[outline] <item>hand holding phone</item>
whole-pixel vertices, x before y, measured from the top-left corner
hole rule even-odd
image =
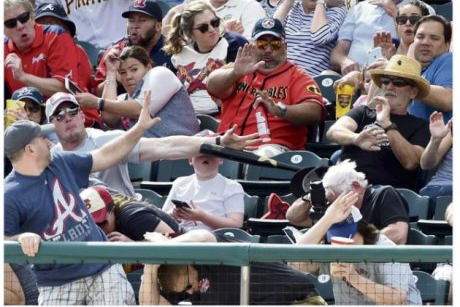
[[[83,93],[83,90],[82,90],[72,81],[68,78],[65,78],[65,87],[70,94],[76,95],[78,93]]]
[[[177,207],[175,208],[185,208],[192,209],[190,205],[183,201],[178,200],[174,199],[171,199],[172,203]]]
[[[383,57],[382,47],[377,47],[372,49],[368,52],[368,64],[370,64],[374,62],[378,59]]]

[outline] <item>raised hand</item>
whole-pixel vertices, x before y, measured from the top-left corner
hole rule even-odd
[[[263,61],[256,62],[256,60],[254,56],[256,47],[255,45],[246,43],[243,47],[239,47],[236,58],[234,64],[233,70],[235,75],[239,77],[252,73],[261,67],[266,63]]]
[[[262,142],[258,133],[255,133],[243,136],[240,136],[234,133],[238,126],[236,124],[226,131],[221,140],[222,147],[223,146],[229,147],[241,150],[254,150],[258,148],[257,146],[253,146],[253,144]]]
[[[383,143],[390,142],[387,135],[382,128],[377,126],[378,125],[373,125],[359,133],[358,136],[354,142],[354,144],[364,150],[371,151],[380,151],[381,149],[380,144]]]
[[[429,127],[432,138],[437,139],[441,139],[445,137],[449,132],[451,129],[452,123],[451,119],[447,124],[444,124],[443,115],[441,112],[435,111],[430,115],[430,125]]]

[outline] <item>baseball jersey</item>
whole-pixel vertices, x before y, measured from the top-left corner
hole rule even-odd
[[[30,232],[40,235],[42,240],[52,242],[63,241],[96,242],[108,241],[106,237],[100,228],[95,223],[79,195],[79,190],[88,186],[88,180],[93,162],[91,153],[57,153],[52,155],[52,162],[42,173],[36,176],[27,176],[19,174],[14,170],[5,178],[4,187],[5,215],[4,236],[13,236],[21,233]],[[39,286],[57,286],[99,273],[108,268],[108,264],[51,264],[35,264],[34,268]]]
[[[86,85],[81,82],[78,70],[79,57],[76,45],[70,35],[64,31],[63,27],[52,25],[45,25],[35,24],[35,37],[31,46],[25,50],[21,50],[17,49],[12,40],[5,36],[4,43],[4,57],[11,53],[17,54],[21,59],[24,72],[33,75],[44,78],[55,78],[63,83],[66,76],[78,84],[80,88],[84,89]],[[5,82],[10,93],[26,85],[14,79],[13,74],[11,69],[5,69]]]
[[[269,96],[277,102],[280,101],[287,105],[296,105],[302,103],[311,103],[319,105],[322,109],[322,121],[326,116],[327,112],[325,107],[317,84],[310,75],[300,68],[288,61],[283,65],[266,75],[256,71],[241,78],[235,85],[233,94],[226,98],[222,99],[221,122],[218,129],[219,133],[224,132],[230,128],[233,124],[238,124],[238,129],[234,132],[239,135],[246,135],[258,132],[256,119],[253,104],[256,99],[256,94],[257,90],[262,90],[267,91]],[[277,117],[267,112],[267,117],[271,140],[270,143],[279,144],[285,146],[292,150],[302,150],[307,139],[308,126],[301,126],[292,124],[284,119]]]

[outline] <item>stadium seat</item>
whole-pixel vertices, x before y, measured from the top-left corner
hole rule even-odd
[[[87,55],[90,61],[91,65],[94,71],[97,67],[99,62],[99,58],[100,54],[102,51],[96,47],[96,46],[89,42],[85,41],[77,41],[77,45],[78,44],[83,48]]]
[[[312,152],[303,150],[287,151],[272,157],[272,159],[301,168],[325,166],[329,166],[329,159],[320,157]],[[296,171],[285,170],[272,167],[265,167],[254,165],[248,165],[246,177],[247,180],[291,180]]]
[[[151,180],[153,176],[154,170],[156,163],[157,162],[153,162],[147,161],[148,162],[134,163],[128,163],[128,170],[131,182],[135,182],[147,180]]]
[[[126,274],[127,278],[131,285],[134,291],[136,302],[138,305],[139,303],[139,291],[141,283],[141,277],[143,274],[143,269],[139,269]]]
[[[420,219],[428,219],[429,199],[427,196],[422,196],[411,190],[403,188],[397,188],[397,190],[404,198],[407,202],[409,207],[409,216],[411,224],[411,227],[417,228],[416,222]]]
[[[432,235],[427,235],[417,229],[411,228],[409,229],[408,238],[406,244],[407,245],[436,245],[436,237]]]
[[[258,243],[260,242],[260,236],[256,235],[252,235],[243,230],[239,228],[221,228],[214,230],[214,233],[227,236],[230,237],[243,241],[243,242]]]
[[[413,271],[414,278],[416,286],[419,290],[421,294],[423,305],[446,305],[449,291],[449,282],[445,280],[435,279],[432,275],[427,273],[423,271]]]
[[[444,221],[445,219],[445,212],[448,206],[452,201],[452,196],[438,196],[436,200],[436,204],[435,211],[433,219],[436,220],[440,220]]]
[[[197,115],[198,120],[199,118],[200,126],[200,131],[206,129],[208,129],[214,132],[216,132],[220,123],[220,121],[212,116],[203,114],[204,115]]]
[[[190,175],[194,173],[194,169],[189,163],[188,159],[179,159],[175,160],[159,160],[158,163],[157,174],[156,181],[165,182],[173,182],[176,178]]]
[[[310,274],[313,278],[314,284],[316,288],[322,297],[328,304],[329,305],[334,305],[335,300],[333,290],[332,282],[332,278],[330,275],[326,274],[322,274],[318,276],[316,276],[312,274]]]
[[[267,235],[266,242],[264,243],[277,244],[292,244],[292,243],[288,238],[286,235],[269,235],[268,237]]]
[[[165,195],[161,195],[156,192],[152,190],[139,188],[135,188],[135,193],[140,195],[142,201],[145,201],[161,209],[162,208],[167,196]]]
[[[244,197],[244,221],[246,221],[250,218],[252,218],[257,217],[259,204],[259,196],[255,195],[250,195],[246,193]]]
[[[329,158],[335,152],[342,147],[336,143],[329,141],[326,134],[329,129],[337,120],[327,120],[319,125],[319,134],[320,136],[318,142],[309,142],[305,143],[305,149],[314,153],[323,158]]]
[[[342,77],[338,75],[330,75],[324,74],[326,75],[320,75],[314,76],[314,79],[318,85],[322,95],[327,100],[326,107],[328,114],[327,119],[332,120],[336,118],[335,110],[336,94],[334,90],[333,85],[335,81]]]

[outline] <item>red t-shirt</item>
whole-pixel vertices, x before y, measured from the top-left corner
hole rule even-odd
[[[257,124],[253,108],[253,104],[256,99],[256,90],[263,90],[268,92],[269,96],[273,98],[276,102],[280,101],[287,105],[294,105],[302,103],[311,103],[318,104],[322,109],[322,120],[326,119],[327,111],[323,103],[322,97],[315,81],[305,71],[288,61],[284,65],[266,75],[257,71],[252,74],[249,74],[240,79],[235,86],[233,94],[226,99],[222,99],[221,122],[217,132],[224,132],[234,124],[238,124],[238,128],[235,133],[241,135],[246,135],[257,132]],[[267,111],[267,117],[271,140],[270,143],[279,144],[283,145],[292,150],[304,150],[304,144],[307,140],[308,126],[303,126],[295,125],[284,119],[274,116]]]

